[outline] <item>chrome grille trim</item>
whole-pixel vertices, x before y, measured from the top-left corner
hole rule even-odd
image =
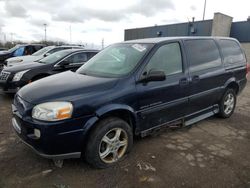
[[[0,76],[0,80],[5,81],[7,80],[10,74],[10,72],[1,71]]]

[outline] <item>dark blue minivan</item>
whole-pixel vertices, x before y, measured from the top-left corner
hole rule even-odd
[[[235,108],[237,95],[242,91],[246,84],[249,70],[245,55],[237,40],[230,38],[196,37],[176,37],[174,38],[159,38],[128,41],[112,45],[100,52],[75,72],[68,71],[36,81],[20,89],[15,96],[13,104],[13,126],[21,140],[36,151],[41,156],[54,159],[75,158],[83,156],[87,162],[98,168],[104,168],[114,164],[122,159],[131,149],[134,135],[146,136],[153,133],[157,130],[164,128],[179,127],[184,127],[216,114],[224,119],[231,116]]]

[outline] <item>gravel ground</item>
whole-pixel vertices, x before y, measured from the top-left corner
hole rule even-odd
[[[89,187],[119,187],[124,187],[129,188],[136,187],[198,187],[217,187],[221,188],[226,187],[250,187],[250,89],[250,83],[238,98],[238,103],[235,112],[231,118],[225,120],[214,117],[204,120],[196,124],[189,128],[163,133],[141,139],[136,139],[132,152],[121,162],[112,168],[100,170],[94,169],[80,159],[65,160],[62,168],[57,168],[51,160],[44,159],[38,156],[28,148],[16,137],[11,125],[11,102],[13,98],[0,92],[0,188],[5,187],[26,187],[70,188]]]

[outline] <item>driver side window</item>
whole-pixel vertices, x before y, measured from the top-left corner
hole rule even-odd
[[[15,57],[24,55],[24,51],[25,47],[21,47],[19,48],[14,52],[13,56]]]
[[[161,46],[155,53],[152,57],[147,65],[145,70],[147,73],[152,70],[158,71],[162,71],[166,74],[164,75],[170,75],[178,73],[181,73],[183,69],[182,64],[182,58],[181,51],[179,43],[175,42],[177,43],[172,43]]]

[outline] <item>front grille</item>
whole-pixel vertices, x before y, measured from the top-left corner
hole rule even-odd
[[[10,74],[9,72],[1,71],[0,76],[0,80],[6,81],[8,78]]]

